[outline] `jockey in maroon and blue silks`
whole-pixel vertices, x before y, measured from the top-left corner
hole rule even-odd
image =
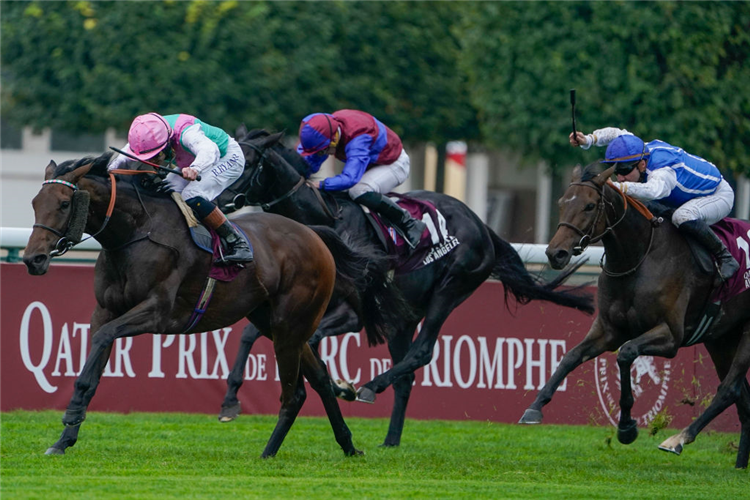
[[[424,223],[412,218],[408,212],[400,207],[384,194],[389,192],[409,178],[410,160],[402,145],[400,138],[389,128],[374,117],[362,111],[350,110],[340,110],[331,114],[319,113],[310,114],[302,120],[299,132],[300,141],[297,150],[306,160],[310,166],[310,173],[316,173],[330,154],[345,163],[342,173],[319,182],[319,189],[333,191],[347,190],[352,199],[380,215],[397,229],[412,248],[416,247],[426,227]]]

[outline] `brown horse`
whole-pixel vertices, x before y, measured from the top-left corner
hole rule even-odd
[[[606,262],[598,282],[598,315],[584,340],[566,354],[555,372],[522,417],[521,423],[541,423],[541,408],[549,402],[558,386],[574,368],[606,351],[618,351],[617,358],[621,379],[620,418],[618,428],[618,441],[628,445],[638,437],[637,423],[630,415],[634,402],[631,385],[630,368],[636,358],[641,355],[673,358],[680,347],[703,342],[713,360],[721,382],[711,404],[690,426],[660,445],[660,449],[680,454],[684,445],[691,443],[705,426],[730,405],[736,404],[741,424],[741,436],[735,467],[746,469],[750,450],[750,389],[746,377],[750,363],[750,293],[742,293],[723,303],[712,327],[700,336],[699,322],[713,289],[713,276],[703,273],[695,266],[688,243],[671,223],[659,224],[646,209],[607,182],[613,172],[612,168],[602,172],[597,162],[582,170],[577,166],[572,181],[560,200],[560,224],[546,251],[552,268],[561,268],[590,242],[602,240],[606,254]]]
[[[347,245],[329,228],[310,228],[283,217],[270,214],[252,214],[233,220],[249,235],[256,257],[230,282],[217,282],[208,309],[196,325],[191,321],[214,258],[194,245],[177,206],[169,197],[145,192],[138,182],[106,175],[109,153],[98,157],[47,165],[43,186],[33,201],[36,222],[23,257],[30,275],[43,275],[48,269],[51,258],[69,248],[66,239],[78,224],[77,240],[83,229],[94,236],[103,248],[95,265],[95,293],[97,304],[91,319],[92,345],[82,371],[76,381],[73,395],[62,421],[66,426],[59,440],[46,453],[63,455],[66,448],[73,446],[116,339],[151,332],[167,334],[193,333],[225,327],[247,317],[266,336],[272,338],[282,387],[279,420],[261,457],[275,456],[306,398],[303,375],[321,397],[337,441],[347,455],[360,454],[343,419],[324,364],[307,343],[322,318],[335,287],[337,292],[354,291],[361,285],[369,256]]]

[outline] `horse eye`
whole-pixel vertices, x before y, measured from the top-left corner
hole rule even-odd
[[[591,211],[595,209],[596,205],[593,203],[589,203],[585,206],[584,211]]]
[[[71,203],[69,202],[71,201],[65,201],[61,202],[60,208],[64,210],[69,208]]]

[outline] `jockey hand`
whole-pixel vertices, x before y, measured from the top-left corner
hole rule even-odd
[[[195,168],[189,167],[187,167],[182,169],[182,175],[186,180],[193,181],[197,178],[198,174],[198,172]]]
[[[581,132],[580,131],[576,131],[576,133],[575,138],[573,133],[571,132],[569,136],[569,141],[572,146],[577,147],[581,145],[585,145],[587,142],[585,135]]]

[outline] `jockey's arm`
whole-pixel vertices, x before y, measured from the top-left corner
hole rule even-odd
[[[600,147],[606,146],[616,138],[622,135],[634,135],[626,130],[613,127],[607,127],[596,130],[590,134],[584,136],[585,142],[580,145],[581,149],[588,150],[593,145]]]
[[[363,134],[352,139],[346,146],[345,150],[347,159],[341,174],[321,181],[320,186],[321,189],[336,191],[348,189],[359,182],[370,163],[370,146],[372,143],[372,138],[368,135]]]
[[[677,185],[677,180],[675,171],[671,168],[665,167],[654,171],[649,174],[647,182],[643,183],[635,182],[613,182],[614,185],[627,194],[642,201],[658,200],[667,197]]]
[[[135,161],[129,158],[124,155],[117,153],[111,159],[107,167],[107,172],[112,171],[118,169],[127,168],[128,164]],[[132,154],[129,144],[126,144],[123,149],[123,151]]]
[[[322,165],[329,155],[325,154],[311,154],[313,155],[303,156],[303,158],[309,166],[308,171],[308,176],[317,173],[320,169]],[[303,149],[301,144],[297,144],[297,153],[301,155],[303,153]]]
[[[204,133],[199,124],[194,124],[183,131],[181,138],[182,144],[191,152],[196,156],[190,167],[201,173],[209,170],[220,160],[221,156],[218,145],[208,138]]]

